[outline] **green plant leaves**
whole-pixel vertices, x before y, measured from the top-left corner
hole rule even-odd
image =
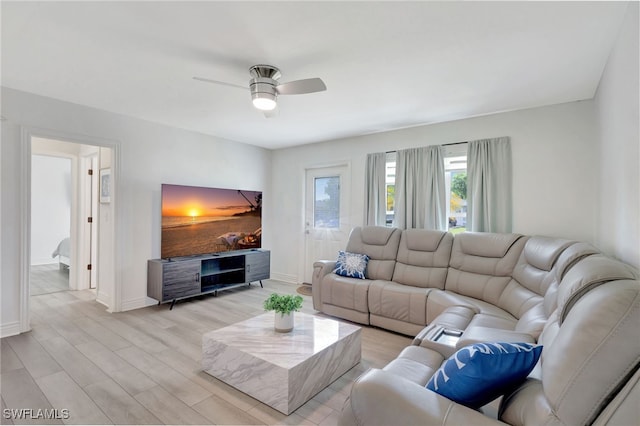
[[[272,293],[264,302],[264,309],[267,311],[273,311],[284,314],[287,314],[293,311],[298,311],[302,308],[303,299],[300,295],[279,295],[276,293]]]

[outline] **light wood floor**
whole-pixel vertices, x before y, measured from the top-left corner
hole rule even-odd
[[[65,267],[60,267],[58,263],[53,264],[35,265],[30,266],[30,283],[29,287],[31,296],[40,295],[55,292],[69,290],[69,269]]]
[[[206,332],[263,313],[262,302],[272,291],[295,294],[296,286],[267,279],[263,290],[255,285],[222,292],[216,297],[209,296],[180,303],[170,312],[168,304],[114,314],[107,313],[103,306],[94,301],[95,295],[92,291],[59,292],[31,297],[32,331],[0,340],[1,356],[0,370],[1,410],[22,408],[68,410],[70,417],[63,423],[74,424],[301,424],[335,425],[354,378],[371,367],[382,367],[411,342],[411,338],[370,327],[362,327],[362,362],[289,416],[284,415],[201,371],[201,336]],[[321,315],[313,310],[310,296],[304,296],[304,312]],[[4,424],[12,422],[1,415],[0,421]],[[48,420],[40,423],[54,424],[63,422]],[[38,422],[13,420],[16,424]]]

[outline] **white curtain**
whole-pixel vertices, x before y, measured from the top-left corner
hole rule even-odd
[[[486,139],[468,142],[467,169],[467,229],[471,231],[484,232],[498,232],[507,233],[512,231],[512,166],[510,142],[508,137]]]
[[[368,154],[367,157],[365,183],[365,217],[364,224],[371,226],[386,226],[386,153],[382,153],[376,153]]]
[[[394,226],[402,229],[417,228],[446,230],[446,204],[444,170],[444,164],[441,152],[440,146],[430,146],[426,147],[401,150],[397,151],[395,194],[395,205]]]

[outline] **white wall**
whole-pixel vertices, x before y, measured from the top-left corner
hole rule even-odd
[[[114,240],[110,242],[101,240],[99,265],[108,264],[109,252],[113,252],[112,275],[99,277],[100,285],[114,284],[115,305],[127,309],[143,306],[146,301],[146,259],[160,257],[160,184],[164,182],[191,185],[241,188],[264,191],[265,209],[269,209],[269,187],[271,164],[271,151],[111,113],[14,90],[2,87],[2,115],[8,119],[2,123],[2,179],[1,183],[2,209],[2,279],[1,324],[3,332],[13,326],[18,319],[17,308],[19,301],[20,241],[21,203],[18,183],[22,177],[21,154],[21,129],[44,129],[79,140],[91,139],[87,143],[98,145],[94,140],[105,140],[118,146],[119,158],[110,159],[101,152],[101,161],[112,161],[114,185],[114,201],[100,211],[101,229],[111,226],[115,228]],[[269,248],[271,233],[269,227],[264,226],[264,248]]]
[[[97,289],[97,300],[109,307],[111,311],[118,310],[125,310],[129,305],[133,308],[140,303],[140,298],[135,298],[130,301],[124,298],[122,286],[116,286],[116,280],[123,279],[119,272],[117,256],[119,233],[115,224],[116,212],[116,205],[120,203],[119,198],[115,193],[114,175],[112,169],[112,183],[111,187],[112,191],[111,204],[100,203],[98,209],[99,222],[97,248],[98,252]],[[114,164],[112,149],[100,148],[98,169],[112,168]],[[126,222],[137,219],[135,215],[127,218]]]
[[[598,129],[598,152],[600,160],[599,187],[600,198],[599,203],[597,229],[597,243],[602,250],[640,268],[640,163],[639,52],[639,3],[630,2],[621,32],[604,71],[595,99]]]
[[[351,181],[350,226],[363,224],[364,165],[367,153],[509,135],[512,143],[514,207],[513,232],[544,235],[594,242],[597,204],[596,184],[597,180],[597,152],[594,122],[594,105],[592,100],[474,118],[279,150],[273,152],[272,192],[278,204],[277,214],[273,215],[272,228],[277,230],[279,238],[272,241],[272,275],[279,277],[296,277],[299,282],[302,268],[312,268],[302,264],[304,237],[303,215],[304,193],[303,180],[305,167],[342,162],[351,163]]]
[[[20,290],[19,286],[20,280],[19,268],[21,260],[21,249],[18,244],[21,237],[20,223],[22,218],[20,209],[15,207],[21,204],[20,196],[17,185],[17,167],[16,160],[20,154],[20,148],[17,143],[9,143],[10,140],[19,140],[21,134],[19,126],[7,121],[0,121],[1,137],[1,153],[0,157],[2,162],[0,187],[1,206],[2,210],[1,219],[2,238],[0,242],[2,249],[0,273],[0,337],[18,333],[21,331],[20,327],[19,304]],[[4,109],[4,99],[2,99]]]
[[[32,190],[31,213],[31,265],[36,265],[57,263],[57,258],[52,258],[52,253],[63,239],[70,237],[71,215],[71,159],[67,158],[39,155],[32,155],[32,175],[31,186]]]

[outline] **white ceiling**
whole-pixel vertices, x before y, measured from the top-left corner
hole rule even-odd
[[[3,86],[271,149],[511,110],[593,98],[628,3],[624,2],[168,2],[1,2]],[[249,91],[192,80],[193,75],[243,85],[249,83],[248,67],[262,62],[280,67],[283,82],[320,76],[329,88],[325,93],[279,97],[279,117],[267,119],[251,105]]]

